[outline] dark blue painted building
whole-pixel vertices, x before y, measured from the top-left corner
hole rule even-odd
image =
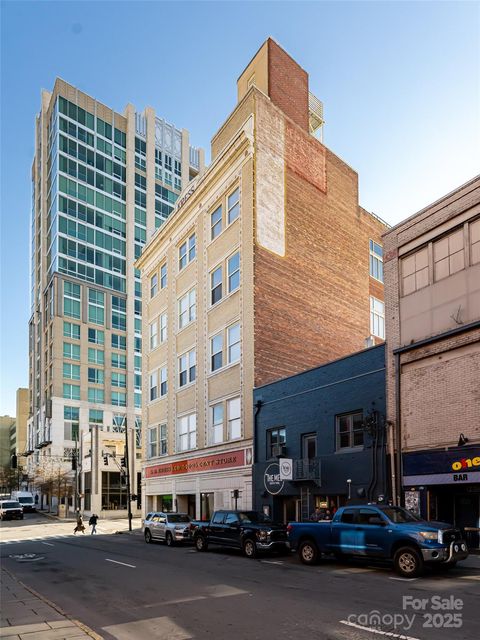
[[[268,513],[276,520],[284,522],[309,518],[316,507],[333,509],[345,504],[348,499],[382,500],[387,498],[386,436],[385,429],[385,346],[381,344],[305,372],[254,389],[255,437],[253,492],[254,508]],[[285,475],[292,479],[284,480]]]

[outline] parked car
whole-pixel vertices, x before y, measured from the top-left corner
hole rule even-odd
[[[22,519],[24,518],[22,505],[18,501],[12,500],[2,500],[0,503],[0,520],[18,519]]]
[[[287,535],[287,530],[284,524],[275,523],[268,517],[262,513],[253,511],[229,510],[219,510],[214,513],[210,521],[197,523],[193,533],[193,538],[197,551],[206,551],[211,544],[241,549],[247,557],[254,558],[261,551],[277,551],[288,552],[290,547]]]
[[[348,556],[372,559],[386,559],[392,562],[397,572],[404,577],[413,577],[421,575],[424,564],[451,567],[468,556],[467,546],[460,531],[445,523],[424,521],[401,507],[367,504],[356,506],[347,506],[339,509],[331,522],[294,522],[288,524],[288,535],[292,548],[299,551],[301,561],[306,564],[315,564],[323,554],[332,554],[336,556]]]
[[[177,543],[191,541],[190,530],[190,523],[191,519],[189,515],[184,513],[158,512],[152,512],[147,515],[144,522],[144,537],[147,544],[157,540],[164,541],[168,546],[172,546]]]
[[[21,504],[23,508],[25,513],[28,512],[32,512],[36,511],[36,508],[33,495],[31,492],[23,491],[13,491],[11,495],[11,500],[17,500]]]

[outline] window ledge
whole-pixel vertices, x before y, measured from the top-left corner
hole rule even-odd
[[[212,372],[212,371],[207,374],[207,379],[208,379],[236,366],[240,365],[240,360],[226,365]]]
[[[348,454],[353,453],[357,453],[365,450],[364,444],[360,446],[352,447],[348,447],[337,449],[334,454],[342,454],[346,453]]]

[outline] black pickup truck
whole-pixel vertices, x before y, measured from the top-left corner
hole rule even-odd
[[[231,510],[220,510],[214,512],[212,519],[207,522],[194,522],[193,539],[197,551],[206,551],[209,545],[217,545],[241,549],[247,558],[254,558],[260,552],[280,551],[285,552],[289,551],[286,525],[275,523],[269,518],[261,513],[253,511]]]

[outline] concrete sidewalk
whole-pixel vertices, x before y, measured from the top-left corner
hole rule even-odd
[[[58,607],[18,580],[8,571],[2,567],[1,574],[1,603],[0,636],[3,640],[58,640],[74,638],[92,638],[96,640],[103,640],[100,636],[79,621],[72,619]]]

